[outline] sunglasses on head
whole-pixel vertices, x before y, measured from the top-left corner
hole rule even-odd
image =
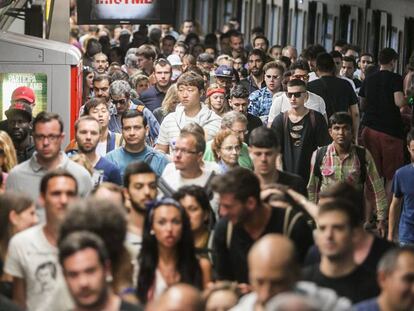
[[[296,98],[300,98],[304,92],[286,92],[287,97],[290,98],[293,96]]]

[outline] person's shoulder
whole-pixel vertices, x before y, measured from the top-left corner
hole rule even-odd
[[[414,178],[414,165],[411,163],[408,164],[401,167],[396,170],[395,175],[396,177],[400,177],[403,174],[412,174]]]
[[[324,102],[323,98],[317,94],[310,91],[308,91],[309,97],[308,101],[320,102]]]
[[[99,169],[102,168],[106,170],[119,170],[117,166],[113,163],[104,157],[100,157],[100,158],[96,165],[95,164],[95,168]]]
[[[151,86],[146,90],[140,94],[140,100],[143,101],[148,98],[151,97],[155,96],[156,92],[156,89],[154,85]]]
[[[32,170],[30,164],[34,155],[32,157],[27,160],[22,162],[18,164],[9,171],[9,177],[15,175],[15,174],[19,174],[29,171],[27,170]]]
[[[353,311],[380,311],[377,299],[377,297],[376,297],[360,302],[353,306]]]
[[[33,238],[37,238],[40,234],[43,234],[42,229],[43,229],[43,225],[42,224],[38,224],[38,225],[33,226],[22,231],[16,234],[11,238],[10,243],[17,244],[24,244],[28,242],[33,240]]]
[[[120,311],[142,311],[144,310],[141,306],[133,304],[130,303],[124,300],[122,300],[121,303],[119,310]]]

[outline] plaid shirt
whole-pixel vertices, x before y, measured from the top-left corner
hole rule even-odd
[[[335,149],[333,142],[328,147],[327,151],[321,163],[320,170],[323,179],[319,181],[319,177],[314,175],[314,167],[316,159],[316,150],[313,154],[311,162],[311,172],[309,182],[307,186],[309,198],[310,201],[317,203],[319,196],[319,192],[325,190],[337,182],[346,181],[355,186],[356,188],[361,190],[363,186],[360,181],[360,163],[353,144],[349,153],[341,160]],[[371,189],[374,194],[377,212],[377,218],[380,220],[384,220],[387,215],[387,201],[383,184],[383,182],[379,176],[373,158],[369,151],[365,148],[366,166],[366,177],[365,185]]]
[[[261,118],[266,124],[267,122],[267,118],[269,114],[272,103],[273,94],[271,93],[267,87],[265,87],[258,90],[257,90],[250,94],[249,99],[250,104],[249,104],[248,108],[248,112],[251,114]]]

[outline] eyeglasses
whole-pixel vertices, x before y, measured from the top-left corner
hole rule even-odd
[[[241,146],[237,145],[233,145],[235,146],[222,146],[221,149],[227,152],[230,152],[234,150],[234,151],[239,152],[241,150]]]
[[[248,134],[248,130],[247,129],[245,130],[234,130],[230,128],[229,128],[233,133],[238,134]]]
[[[292,75],[291,77],[292,79],[296,79],[305,80],[305,81],[309,80],[309,75],[305,74],[307,75]]]
[[[112,99],[112,103],[116,106],[117,105],[126,105],[128,103],[127,99],[123,99],[117,100]]]
[[[304,92],[286,92],[286,96],[289,98],[291,98],[293,96],[296,98],[300,98]]]
[[[53,135],[54,134],[48,135],[33,134],[33,138],[37,141],[44,141],[46,139],[51,142],[56,142],[61,136],[61,134],[57,134]]]
[[[270,80],[276,80],[280,78],[280,76],[272,75],[265,75],[266,78]]]
[[[188,150],[184,148],[178,148],[174,147],[172,150],[173,153],[178,154],[176,153],[181,153],[185,155],[193,154],[197,154],[198,152],[196,151]]]

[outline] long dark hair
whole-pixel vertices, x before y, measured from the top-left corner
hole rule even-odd
[[[169,198],[165,198],[149,204],[144,224],[143,239],[141,251],[138,258],[139,266],[139,272],[137,284],[137,296],[144,305],[147,301],[148,291],[154,283],[156,270],[158,263],[158,242],[155,235],[150,234],[153,222],[155,210],[161,206],[173,206],[179,210],[182,221],[182,231],[181,238],[176,245],[177,257],[176,269],[180,275],[180,282],[190,284],[202,290],[202,274],[200,266],[195,254],[195,249],[189,220],[183,207],[175,200]]]

